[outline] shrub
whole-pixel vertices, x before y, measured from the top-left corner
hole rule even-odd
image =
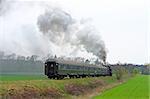
[[[141,72],[136,68],[135,67],[132,71],[132,74],[133,76],[139,74]]]
[[[128,74],[128,71],[122,66],[117,66],[114,71],[114,73],[116,77],[117,80],[121,80],[124,76]]]

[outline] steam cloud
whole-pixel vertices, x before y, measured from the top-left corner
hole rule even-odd
[[[39,29],[44,35],[48,36],[49,40],[57,45],[62,46],[59,44],[63,44],[67,43],[71,46],[77,49],[74,50],[81,50],[82,46],[88,53],[91,53],[96,56],[101,60],[104,62],[106,61],[106,51],[104,43],[101,39],[101,37],[97,34],[99,34],[94,27],[81,20],[80,22],[74,21],[76,20],[72,18],[71,15],[65,12],[60,9],[52,9],[48,11],[47,11],[43,14],[38,17],[38,22],[37,22]]]
[[[38,18],[38,23],[37,23],[41,32],[44,34],[48,34],[49,36],[49,40],[52,40],[50,41],[54,43],[58,43],[60,42],[56,42],[63,38],[63,40],[65,40],[70,39],[68,38],[72,35],[68,34],[71,32],[67,31],[70,29],[68,29],[69,27],[73,22],[73,21],[70,15],[67,13],[59,9],[52,9],[46,12],[45,13],[44,15],[40,15]]]
[[[4,14],[5,14],[5,11],[6,13],[9,9],[10,5],[10,1],[6,0],[0,0],[0,16]]]
[[[45,11],[46,7],[45,4],[47,3],[36,2],[38,3],[30,2],[17,1],[10,2],[10,0],[0,0],[0,23],[3,23],[0,27],[0,51],[4,51],[10,53],[16,53],[16,54],[25,56],[32,55],[37,55],[42,57],[47,55],[49,54],[61,56],[83,57],[86,58],[93,57],[98,58],[104,62],[106,61],[106,57],[107,55],[105,45],[103,41],[102,41],[98,31],[92,26],[88,20],[81,20],[79,21],[75,19],[68,13],[58,8],[49,8]]]

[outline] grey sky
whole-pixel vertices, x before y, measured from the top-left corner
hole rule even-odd
[[[106,47],[108,50],[108,54],[107,61],[111,63],[115,63],[119,61],[123,63],[127,62],[128,63],[145,63],[150,62],[150,55],[148,55],[148,50],[150,50],[149,37],[150,36],[149,27],[148,23],[149,23],[148,17],[149,15],[150,17],[148,8],[149,4],[148,0],[43,0],[41,1],[46,1],[43,4],[61,8],[62,9],[71,14],[72,17],[78,20],[84,19],[90,21],[92,25],[94,25],[98,31],[99,31],[101,36],[105,43]],[[42,12],[40,8],[36,7],[35,8],[31,8],[31,11],[27,9],[31,15],[24,16],[24,18],[30,18],[30,16],[32,16],[33,11],[36,11],[37,13]],[[41,0],[19,0],[22,1],[34,1],[36,2]],[[1,38],[4,34],[0,34]],[[14,20],[19,22],[19,19]],[[20,20],[20,22],[26,22],[21,20]],[[11,22],[12,25],[8,25],[10,26],[14,26]],[[0,47],[4,47],[1,44]],[[37,43],[37,47],[38,49],[38,45]],[[16,36],[19,37],[19,35]],[[46,42],[48,41],[43,41]]]
[[[108,61],[111,62],[116,62],[118,61],[123,62],[140,63],[144,63],[149,61],[148,56],[148,48],[150,47],[148,44],[148,27],[148,5],[148,1],[144,0],[85,0],[57,0],[60,5],[61,5],[67,10],[72,13],[72,16],[77,17],[80,19],[83,18],[90,18],[94,24],[100,32],[102,37],[105,42],[106,46],[108,50]]]

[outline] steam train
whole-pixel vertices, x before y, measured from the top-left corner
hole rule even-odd
[[[48,78],[53,79],[63,79],[64,77],[75,78],[93,77],[104,76],[112,76],[112,71],[110,67],[109,66],[97,65],[90,64],[84,63],[80,63],[69,61],[60,60],[52,59],[48,59],[45,63],[45,75],[49,76],[48,77]]]

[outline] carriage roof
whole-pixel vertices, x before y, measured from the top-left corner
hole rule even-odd
[[[102,68],[107,68],[105,66],[98,64],[100,65],[90,64],[83,62],[78,62],[69,60],[59,59],[49,59],[45,62],[55,62],[59,64],[66,64],[70,65],[83,66],[91,67]]]

